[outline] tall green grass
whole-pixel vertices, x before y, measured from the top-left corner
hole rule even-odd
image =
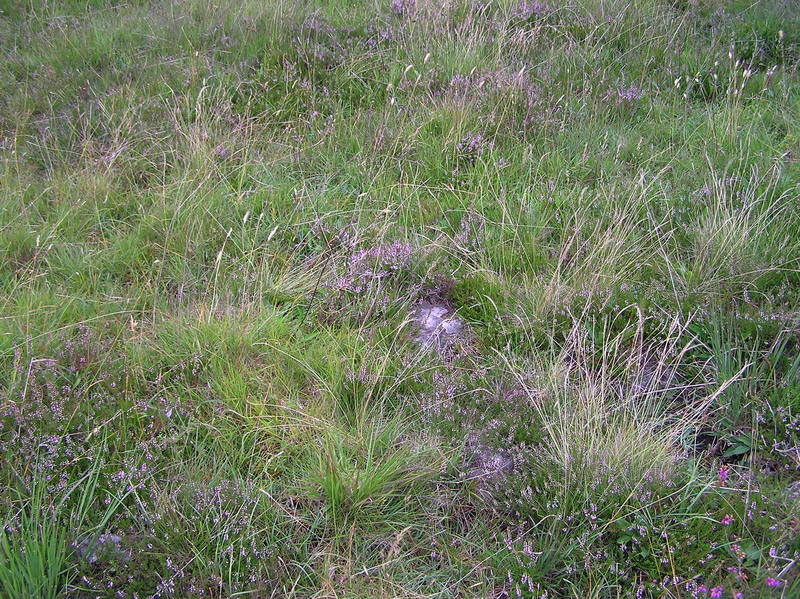
[[[799,20],[791,3],[780,0],[578,0],[567,2],[386,0],[381,2],[198,0],[127,2],[5,0],[0,7],[0,478],[10,493],[0,494],[2,596],[197,597],[791,597],[798,591],[798,258]],[[420,314],[434,306],[462,324],[461,332],[440,345],[419,342]]]

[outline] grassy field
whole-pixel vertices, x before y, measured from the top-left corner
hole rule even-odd
[[[0,0],[0,486],[0,598],[290,597],[295,598],[795,598],[800,596],[800,16],[795,0],[127,0]],[[439,343],[424,342],[422,315],[435,307],[458,332]]]

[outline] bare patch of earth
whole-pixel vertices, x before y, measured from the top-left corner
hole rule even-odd
[[[426,300],[413,312],[412,317],[418,331],[415,340],[426,348],[432,349],[440,354],[446,353],[456,343],[466,338],[466,324],[447,303],[439,300]]]

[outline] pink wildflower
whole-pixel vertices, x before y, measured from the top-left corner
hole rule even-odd
[[[721,484],[726,482],[727,481],[729,472],[728,473],[729,468],[728,465],[724,465],[719,469],[718,474],[719,481]]]

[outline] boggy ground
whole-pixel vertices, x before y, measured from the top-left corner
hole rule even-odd
[[[791,598],[800,595],[800,353],[798,349],[800,150],[800,14],[789,0],[342,1],[168,0],[1,0],[0,26],[0,475],[7,492],[0,494],[0,597],[537,597]]]

